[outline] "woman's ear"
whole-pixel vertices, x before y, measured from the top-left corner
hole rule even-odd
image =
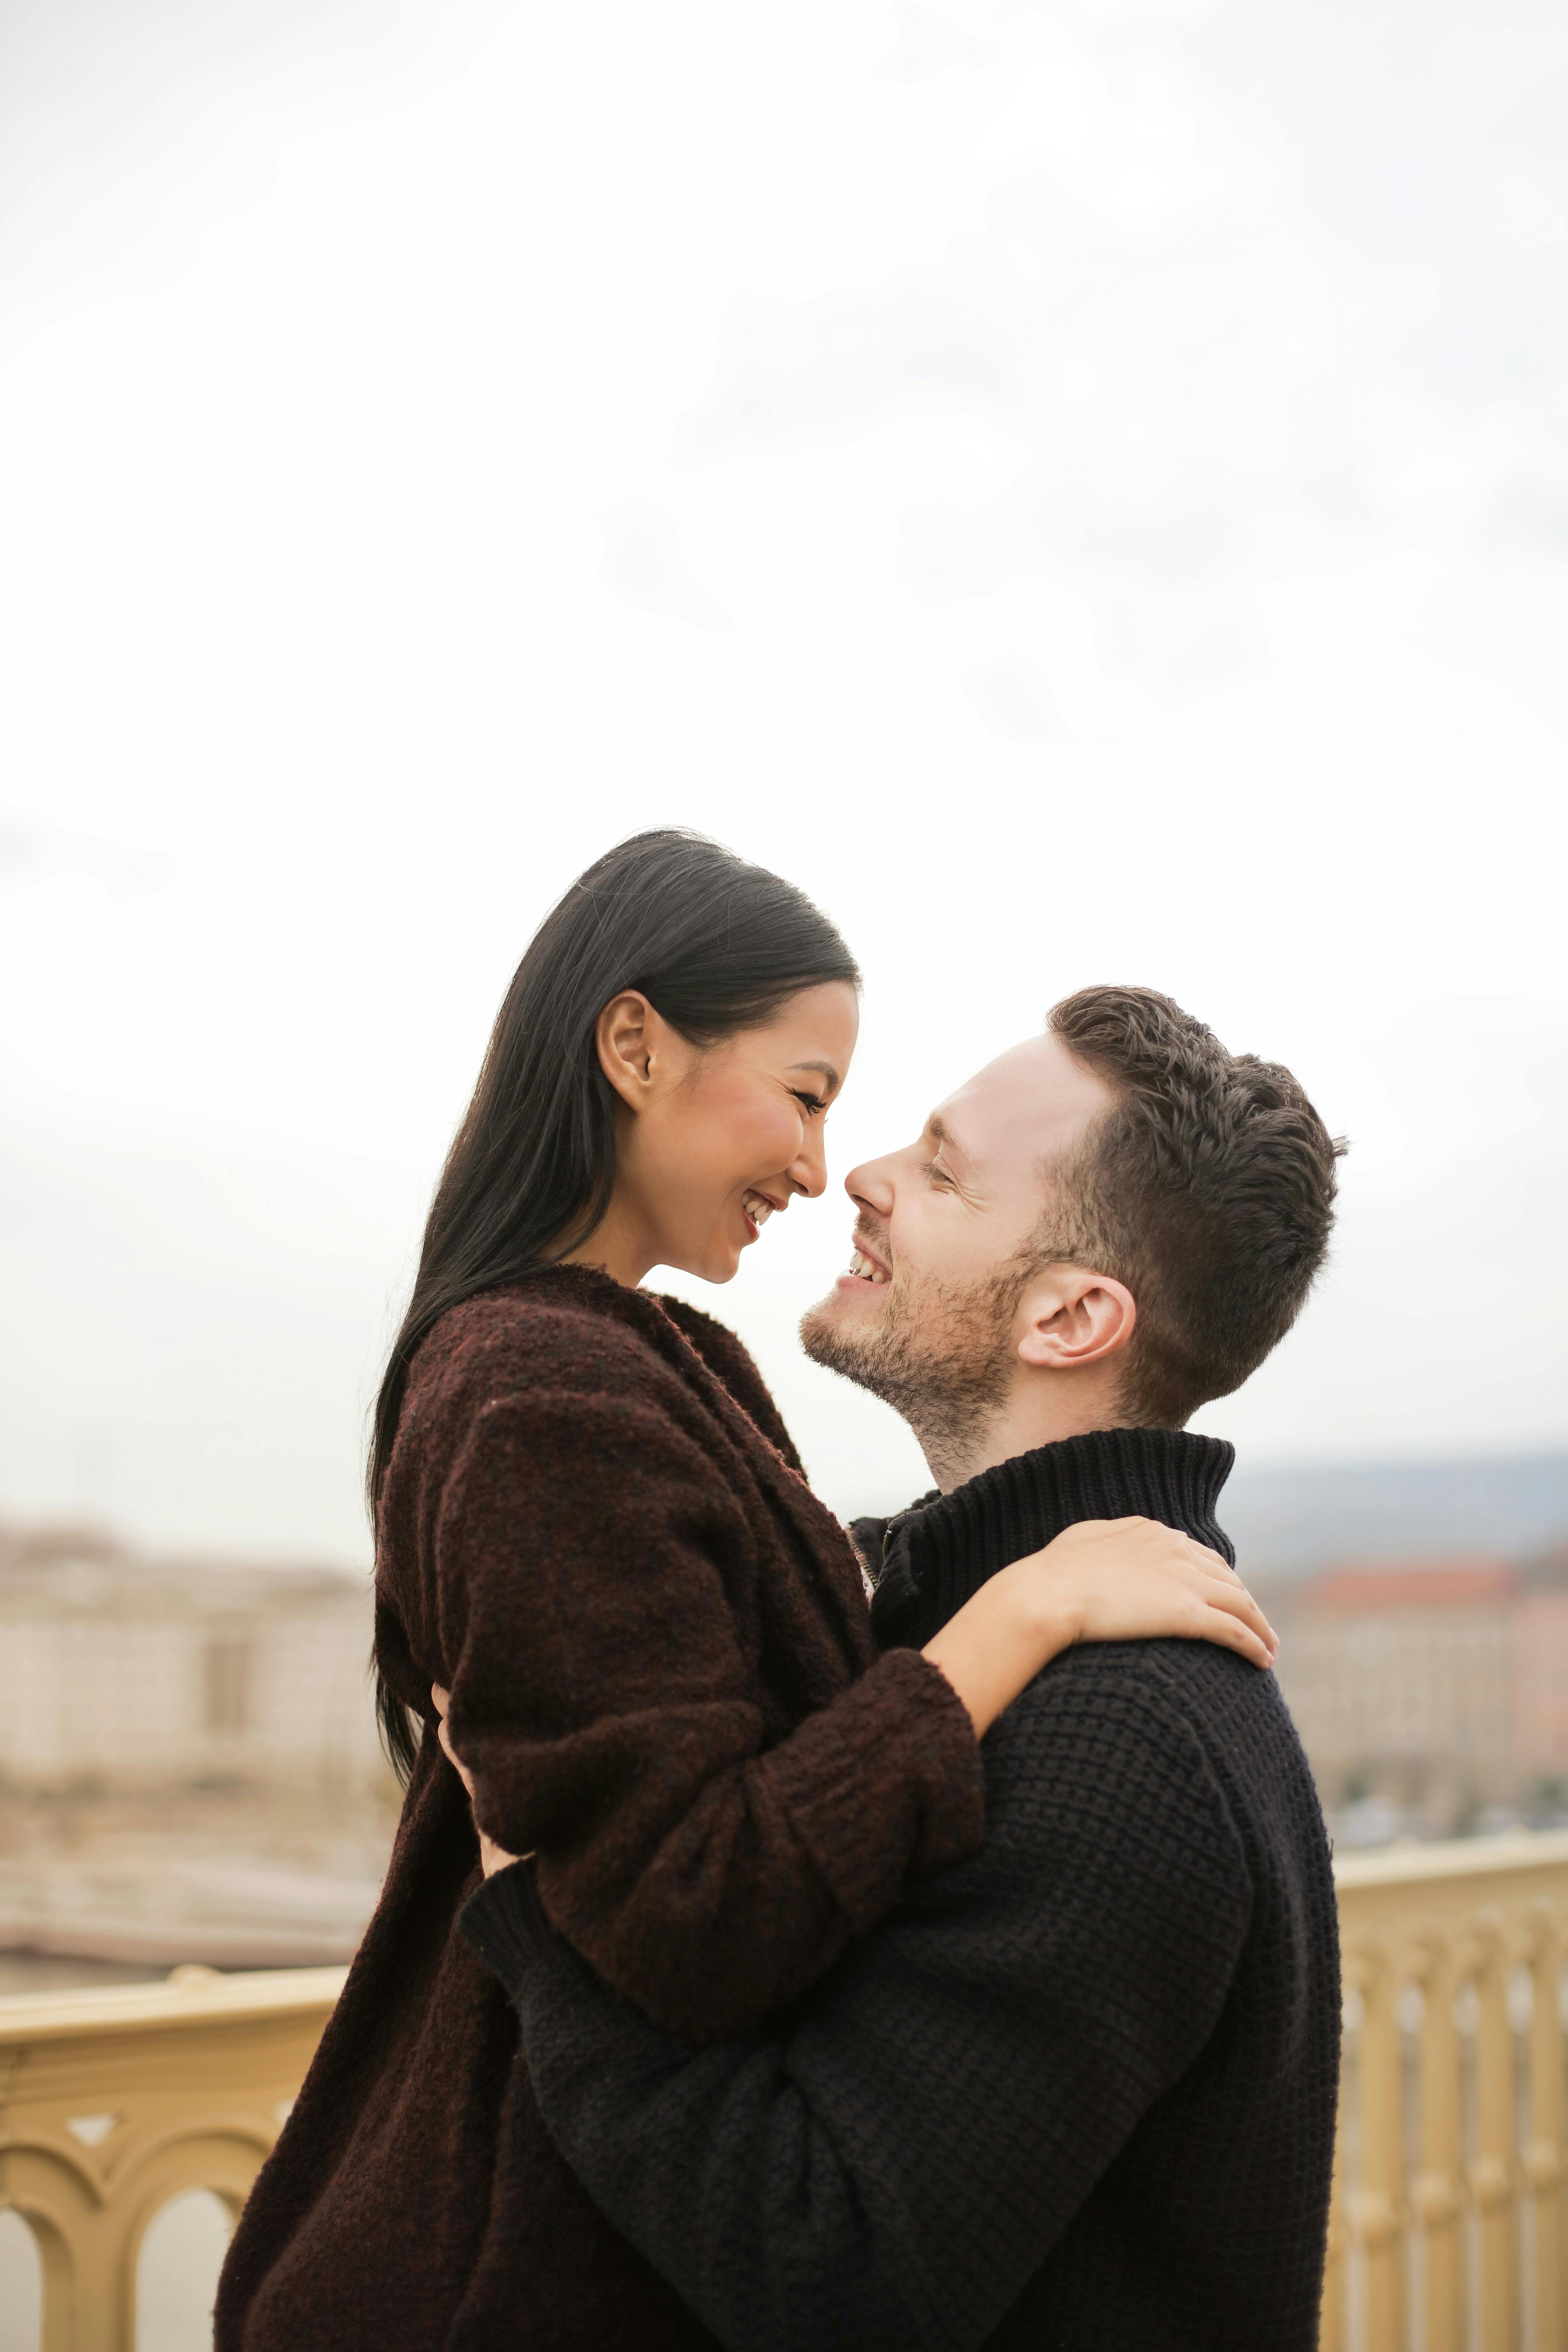
[[[1023,1363],[1044,1370],[1069,1371],[1099,1363],[1125,1348],[1133,1334],[1137,1311],[1131,1292],[1115,1277],[1063,1263],[1047,1267],[1028,1284],[1019,1303],[1017,1354]]]
[[[659,1019],[648,1001],[637,991],[624,991],[610,1001],[600,1013],[595,1024],[595,1042],[601,1070],[621,1100],[633,1111],[643,1108],[654,1079],[655,1040],[652,1033]]]

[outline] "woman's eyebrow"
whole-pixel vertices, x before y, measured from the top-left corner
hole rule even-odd
[[[793,1070],[804,1070],[816,1073],[824,1077],[830,1091],[837,1092],[841,1083],[839,1074],[834,1066],[826,1061],[800,1061],[788,1066]]]

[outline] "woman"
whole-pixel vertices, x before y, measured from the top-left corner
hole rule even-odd
[[[853,1549],[805,1484],[787,1433],[744,1349],[708,1317],[637,1286],[661,1263],[726,1281],[769,1217],[825,1185],[821,1123],[847,1071],[858,1024],[858,971],[831,925],[787,884],[687,835],[658,832],[629,841],[591,867],[546,921],[518,970],[432,1208],[415,1292],[377,1404],[370,1480],[377,1540],[376,1660],[381,1721],[409,1786],[384,1892],[299,2101],[244,2213],[219,2289],[218,2352],[309,2352],[309,2347],[689,2347],[710,2341],[565,2171],[537,2116],[507,1999],[454,1930],[479,1864],[467,1793],[440,1749],[431,1685],[450,1689],[450,1734],[474,1776],[479,1822],[499,1848],[536,1853],[539,1894],[554,1924],[610,1982],[658,2022],[694,2040],[740,2032],[798,1994],[895,1902],[905,1879],[972,1853],[984,1832],[979,1736],[1068,1640],[1195,1631],[1268,1664],[1268,1628],[1224,1564],[1173,1531],[1128,1524],[1129,1573],[1105,1585],[1083,1563],[1103,1531],[1077,1529],[987,1583],[925,1650],[875,1657]]]

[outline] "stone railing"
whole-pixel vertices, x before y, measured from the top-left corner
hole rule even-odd
[[[1563,1967],[1568,1949],[1568,1833],[1420,1848],[1342,1861],[1338,1873],[1348,2002],[1341,2136],[1321,2352],[1566,2352]],[[206,2189],[237,2211],[295,2093],[344,1972],[327,1969],[222,1977],[185,1970],[167,1984],[0,2000],[0,2198],[31,2223],[44,2271],[42,2352],[133,2352],[136,2263],[150,2220],[184,2189]]]
[[[1321,2352],[1568,2352],[1568,2304],[1565,2300],[1563,1967],[1568,1955],[1568,1832],[1400,1849],[1337,1864],[1346,2002],[1340,2135]]]
[[[191,2189],[208,2189],[237,2214],[289,2108],[344,1977],[342,1967],[220,1976],[204,1969],[179,1969],[169,1982],[0,2000],[0,2206],[17,2210],[31,2226],[43,2274],[41,2352],[132,2352],[138,2260],[149,2222],[170,2200]]]

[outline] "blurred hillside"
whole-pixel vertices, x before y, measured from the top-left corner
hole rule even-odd
[[[1321,1464],[1253,1468],[1241,1462],[1226,1486],[1220,1515],[1248,1575],[1299,1575],[1331,1561],[1484,1552],[1523,1558],[1568,1538],[1568,1451],[1429,1461]]]

